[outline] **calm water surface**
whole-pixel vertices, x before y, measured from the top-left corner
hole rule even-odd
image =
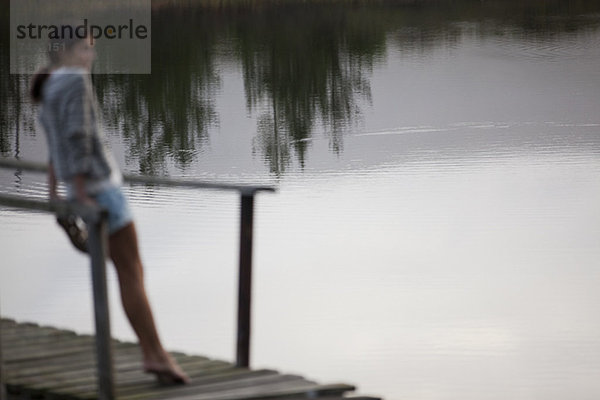
[[[360,392],[390,399],[597,399],[600,395],[600,264],[600,6],[595,2],[461,2],[450,6],[265,4],[245,3],[219,9],[210,6],[156,5],[153,14],[153,72],[151,76],[93,76],[110,144],[124,171],[218,181],[277,184],[278,194],[262,194],[257,198],[253,318],[252,365],[305,375],[323,382],[343,381],[356,384]],[[137,218],[148,288],[162,335],[169,348],[234,360],[236,307],[238,198],[228,193],[133,186],[125,188]],[[91,293],[86,259],[71,249],[51,216],[0,208],[0,297],[3,316],[92,332]],[[28,77],[8,75],[7,36],[0,41],[2,105],[0,113],[0,151],[3,156],[45,161],[45,139],[34,131],[32,106],[23,98]],[[1,171],[1,190],[44,198],[45,177],[20,171]],[[115,276],[110,274],[113,335],[123,339],[135,338],[120,308]]]

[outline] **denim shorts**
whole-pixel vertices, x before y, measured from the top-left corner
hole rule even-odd
[[[120,187],[111,187],[101,191],[95,195],[91,196],[100,206],[108,211],[108,231],[109,235],[114,233],[126,226],[133,221],[133,217],[127,201],[122,192]]]

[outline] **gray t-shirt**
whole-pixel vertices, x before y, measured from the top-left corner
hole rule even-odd
[[[53,165],[58,180],[66,183],[70,198],[73,193],[73,180],[76,175],[81,174],[85,176],[86,193],[93,195],[107,188],[120,185],[122,180],[120,172],[111,154],[107,149],[104,142],[103,134],[98,121],[98,110],[89,74],[85,69],[76,67],[62,67],[53,71],[44,84],[42,91],[42,97],[41,108],[38,116],[40,124],[45,132],[47,138],[50,161]]]

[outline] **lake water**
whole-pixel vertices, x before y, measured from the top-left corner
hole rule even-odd
[[[360,393],[392,399],[597,399],[600,395],[600,208],[600,6],[599,2],[509,1],[426,4],[259,3],[248,1],[221,7],[184,2],[154,2],[152,76],[93,76],[109,141],[123,171],[214,181],[272,184],[279,188],[277,194],[259,194],[256,203],[251,365],[304,375],[322,382],[344,381],[357,385]],[[126,186],[138,226],[148,289],[162,336],[169,348],[234,361],[235,353],[239,200],[235,195],[221,192]],[[0,307],[4,316],[89,332],[93,331],[89,272],[86,258],[73,251],[51,216],[0,208]],[[0,111],[0,151],[3,156],[45,161],[45,139],[34,131],[33,109],[24,96],[28,77],[8,75],[8,37],[0,40],[2,107]],[[45,178],[30,172],[0,170],[1,191],[44,198]],[[120,339],[135,339],[119,305],[115,275],[109,272],[113,334]]]

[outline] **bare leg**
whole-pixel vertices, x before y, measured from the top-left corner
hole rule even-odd
[[[137,236],[134,224],[132,223],[109,236],[110,255],[116,268],[119,282],[122,303],[126,314],[139,340],[143,354],[145,371],[156,374],[158,379],[164,383],[185,383],[190,380],[168,353],[163,348],[159,338],[145,290],[143,279],[143,268],[138,248]]]

